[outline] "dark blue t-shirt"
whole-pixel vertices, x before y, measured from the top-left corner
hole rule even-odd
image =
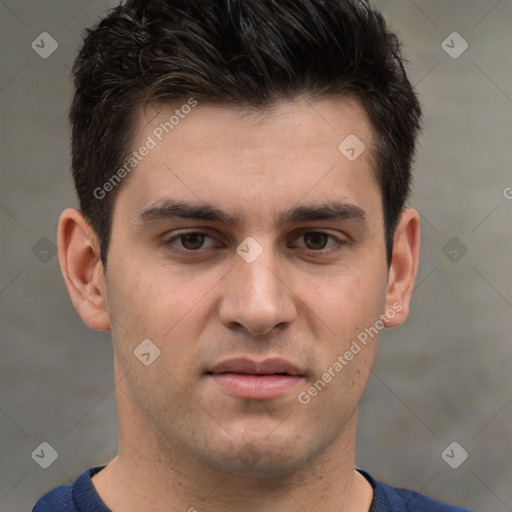
[[[86,470],[80,475],[73,484],[59,486],[46,494],[37,503],[31,512],[112,512],[101,500],[93,486],[91,478],[105,466],[101,466]],[[374,495],[371,507],[369,512],[471,512],[471,511],[433,501],[425,496],[410,490],[393,487],[375,480],[370,474],[362,470],[358,470],[369,482],[373,487]]]

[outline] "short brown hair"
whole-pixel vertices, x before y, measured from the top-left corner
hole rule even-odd
[[[387,30],[383,16],[364,0],[130,0],[113,9],[92,29],[86,30],[83,45],[73,65],[75,92],[70,111],[72,127],[72,170],[80,208],[99,237],[102,260],[105,266],[111,230],[113,205],[119,186],[100,199],[94,191],[103,185],[123,163],[131,150],[133,114],[137,105],[152,102],[168,102],[192,97],[205,103],[257,108],[265,108],[279,101],[305,95],[318,96],[352,94],[360,100],[371,122],[374,134],[375,171],[383,198],[387,262],[391,262],[393,235],[410,190],[412,161],[421,121],[420,104],[406,75],[397,37]]]

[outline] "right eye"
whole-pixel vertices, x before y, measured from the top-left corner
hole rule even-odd
[[[163,241],[163,246],[188,252],[197,252],[201,249],[205,249],[212,248],[220,245],[215,243],[215,239],[207,233],[198,231],[191,231],[187,232],[180,232],[169,238]],[[205,241],[209,239],[211,240],[205,248]]]

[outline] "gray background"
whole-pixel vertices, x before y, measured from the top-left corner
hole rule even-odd
[[[383,0],[378,2],[392,27],[404,41],[410,77],[421,95],[426,121],[415,168],[415,189],[411,204],[422,214],[422,255],[411,315],[404,326],[382,333],[379,356],[360,410],[357,463],[380,479],[484,512],[512,510],[512,345],[510,341],[512,329],[512,201],[511,152],[512,96],[510,27],[512,23],[512,1],[440,0]],[[0,221],[2,225],[0,300],[2,319],[0,431],[2,442],[0,489],[0,511],[29,511],[37,497],[55,485],[74,479],[81,470],[107,461],[116,454],[117,443],[112,356],[109,334],[87,330],[73,309],[58,268],[57,256],[52,254],[59,212],[75,203],[69,169],[67,109],[72,95],[70,69],[84,26],[90,26],[113,1],[9,0],[0,2],[2,74],[0,80],[3,185],[0,194]],[[47,469],[40,468],[30,455],[43,440],[48,442],[58,451],[58,459]],[[452,441],[457,441],[470,455],[458,469],[451,469],[440,455]],[[455,60],[440,45],[455,30],[470,44],[467,50]],[[44,30],[58,42],[57,50],[44,60],[30,46]],[[452,460],[458,460],[460,449],[454,450]]]

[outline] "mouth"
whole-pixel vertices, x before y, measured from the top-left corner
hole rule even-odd
[[[245,358],[237,358],[224,361],[212,367],[205,375],[226,394],[239,398],[249,400],[268,400],[282,397],[293,391],[305,378],[305,374],[295,365],[288,361],[278,358],[264,360],[260,362]]]

